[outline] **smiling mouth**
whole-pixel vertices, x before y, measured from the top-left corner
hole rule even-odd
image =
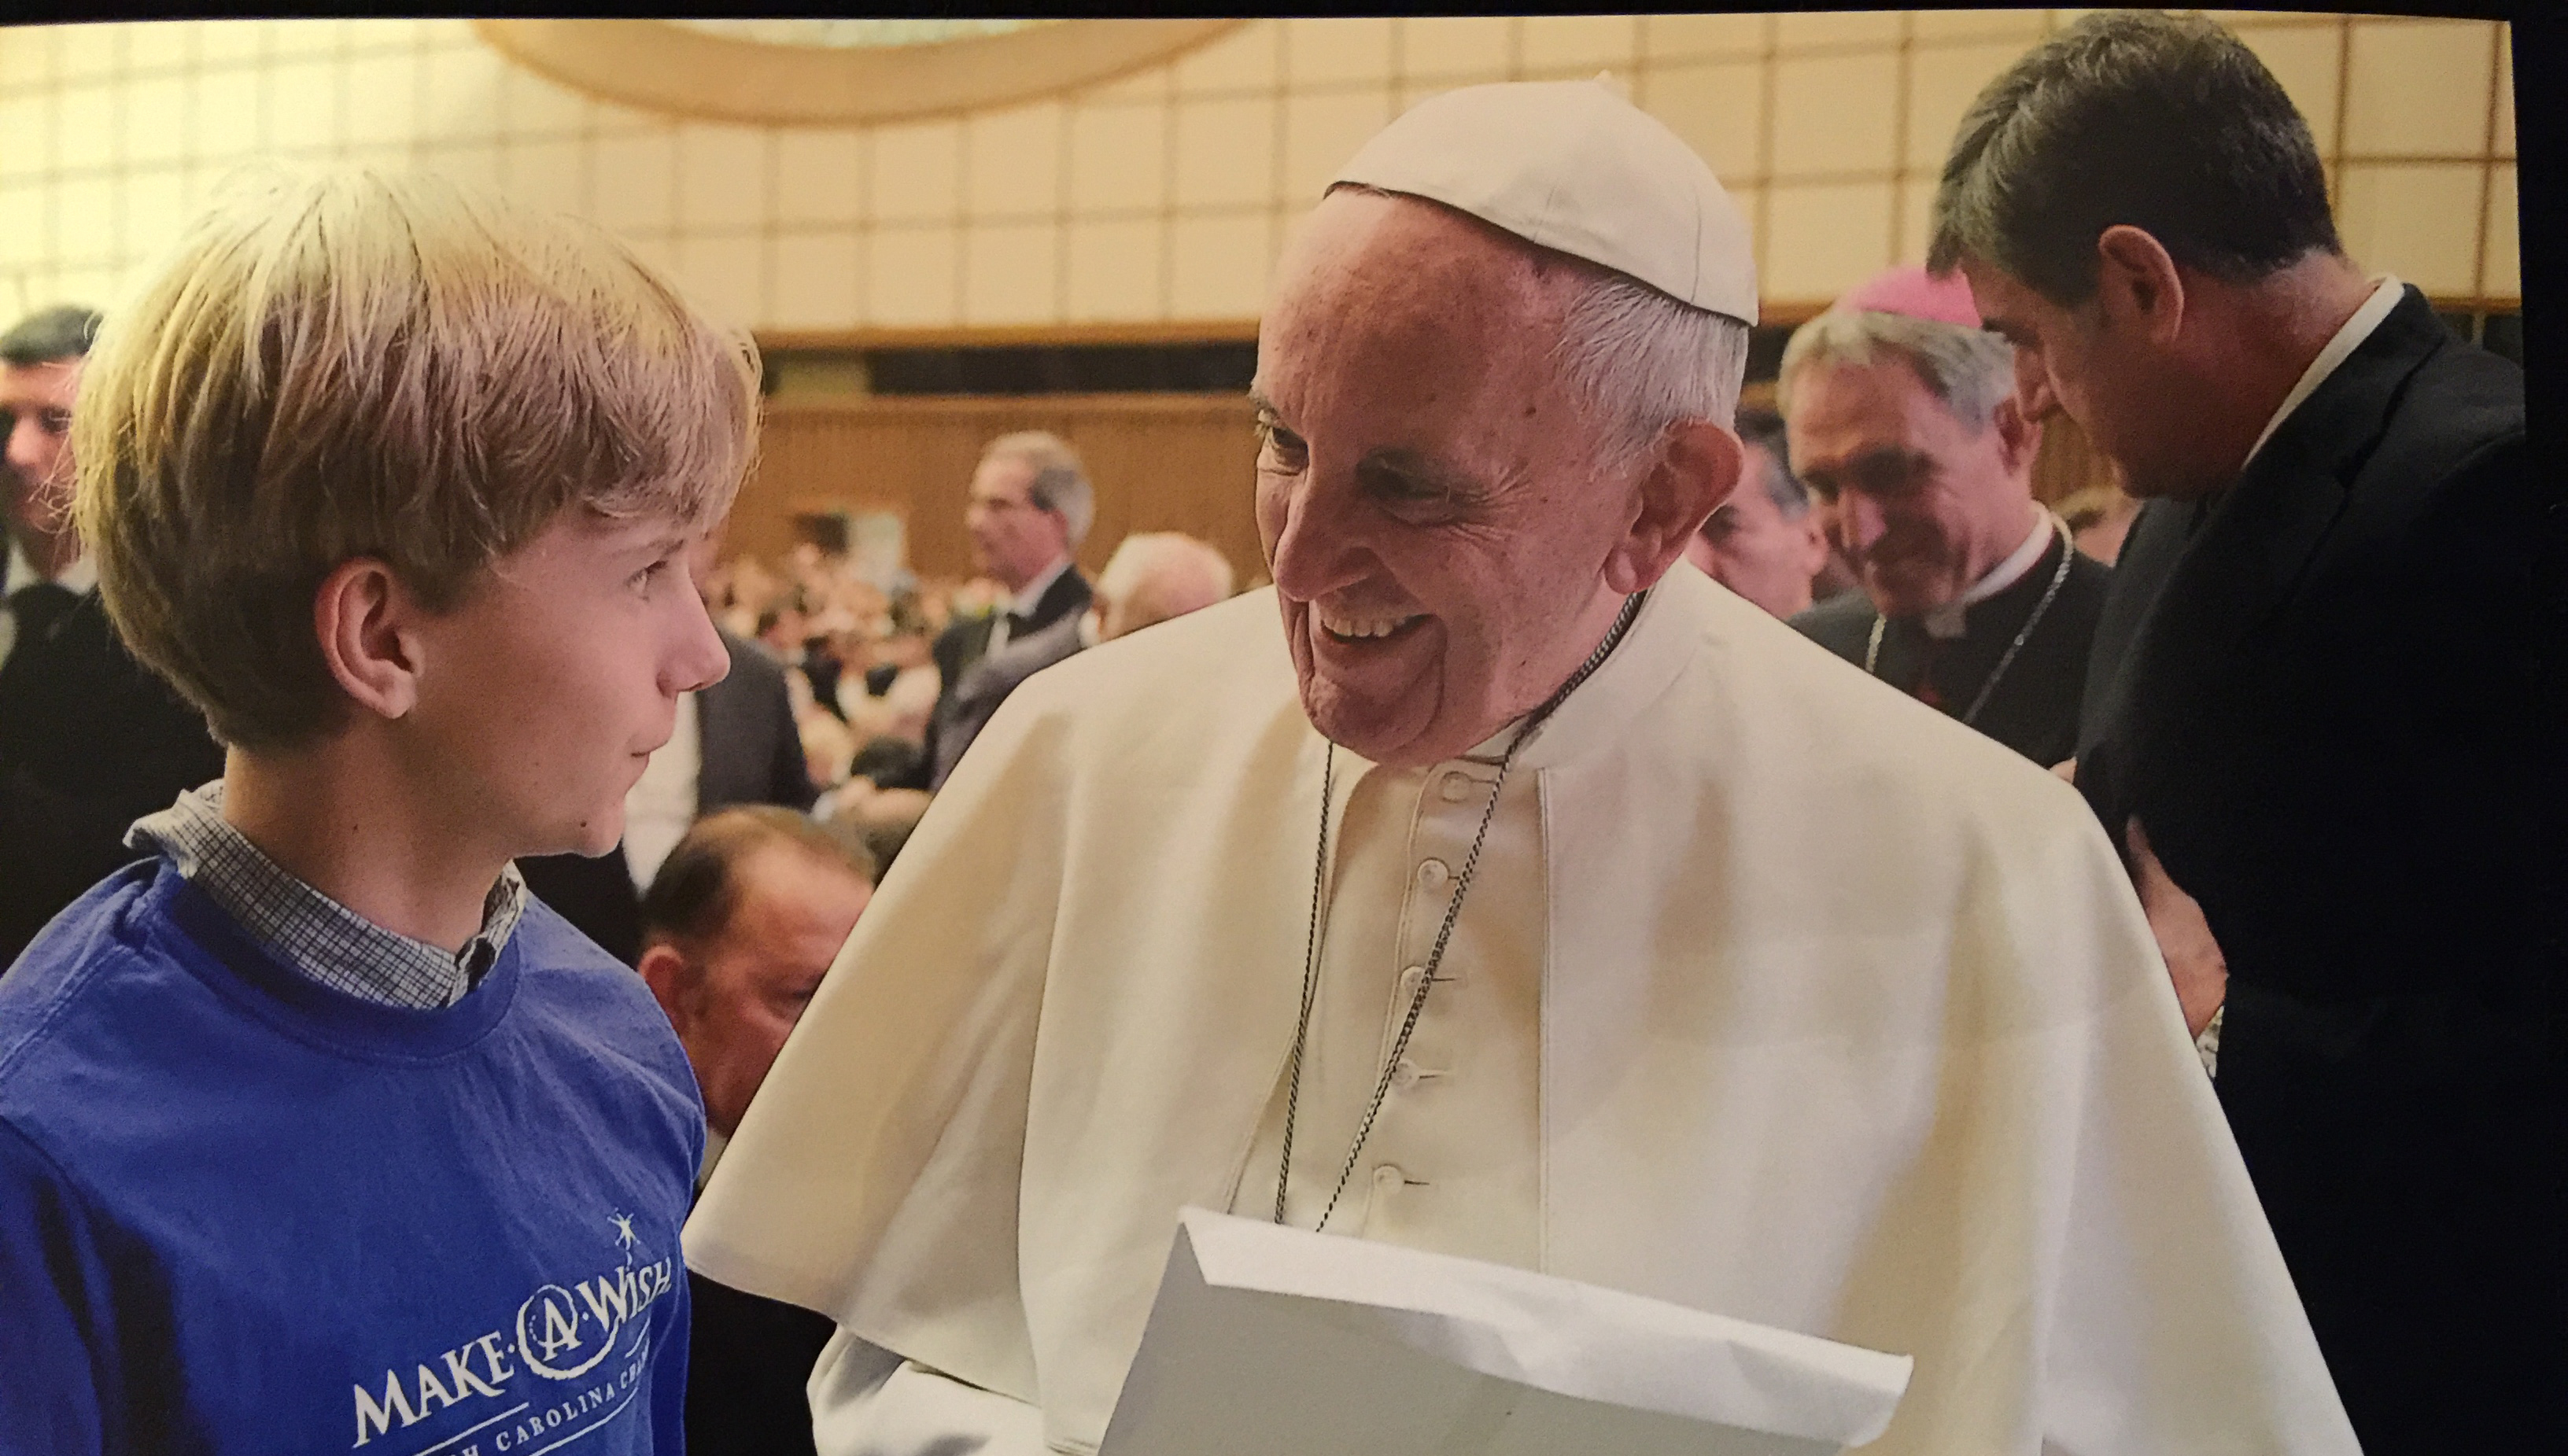
[[[1337,618],[1315,613],[1315,618],[1322,632],[1335,642],[1346,644],[1378,642],[1403,636],[1426,619],[1424,614],[1388,617],[1363,617]]]

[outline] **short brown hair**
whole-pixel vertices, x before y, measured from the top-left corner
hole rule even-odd
[[[643,899],[641,910],[644,943],[674,940],[701,942],[720,934],[728,924],[740,898],[738,867],[757,851],[772,846],[796,849],[817,862],[842,868],[871,884],[874,878],[872,863],[859,847],[796,811],[771,804],[732,807],[704,817],[691,827],[662,864]]]
[[[104,602],[128,646],[204,712],[218,738],[253,748],[289,747],[333,727],[345,707],[312,630],[313,593],[330,572],[353,557],[381,557],[433,611],[459,606],[486,568],[575,505],[611,517],[664,516],[696,528],[725,513],[755,447],[758,361],[751,343],[697,315],[670,284],[602,231],[567,217],[531,211],[429,175],[351,168],[295,177],[271,172],[246,179],[190,226],[160,275],[100,332],[75,409],[76,522],[98,561]]]
[[[2092,297],[2098,276],[2097,239],[2112,224],[2137,225],[2179,262],[2234,283],[2251,283],[2312,253],[2341,251],[2311,129],[2270,71],[2236,35],[2208,17],[2145,11],[2091,12],[2024,55],[1982,91],[1960,124],[1934,199],[1928,267],[1949,274],[1967,254],[1994,264],[2058,305],[2077,306]]]

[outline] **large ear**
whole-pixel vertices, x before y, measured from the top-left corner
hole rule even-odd
[[[2015,373],[2018,397],[2024,418],[2037,425],[2047,421],[2060,407],[2047,367],[2039,355],[2020,349],[2015,352]]]
[[[2106,327],[2133,330],[2159,348],[2173,345],[2182,324],[2186,298],[2180,271],[2169,253],[2152,235],[2137,226],[2118,224],[2105,228],[2097,239],[2098,269],[2096,300]]]
[[[689,1028],[695,1009],[690,991],[696,979],[684,955],[668,942],[656,942],[644,950],[637,969],[676,1030],[683,1036]]]
[[[2011,474],[2021,469],[2029,469],[2039,449],[2043,428],[2027,411],[2020,395],[2011,395],[2000,400],[1994,409],[1991,427],[1998,433],[2002,463]]]
[[[1617,593],[1630,595],[1654,586],[1684,550],[1687,542],[1742,483],[1745,449],[1735,433],[1703,420],[1685,420],[1670,427],[1661,439],[1639,484],[1636,515],[1605,563],[1605,583]]]
[[[323,659],[335,682],[361,709],[388,720],[402,719],[418,702],[417,641],[409,630],[421,609],[388,564],[377,557],[357,557],[341,564],[323,580],[314,597],[314,630]]]

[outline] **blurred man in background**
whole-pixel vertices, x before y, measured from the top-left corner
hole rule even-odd
[[[641,973],[676,1029],[702,1089],[708,1125],[707,1150],[697,1183],[709,1174],[789,1033],[871,896],[872,868],[835,836],[788,809],[766,806],[726,809],[698,822],[669,854],[643,903]],[[813,1450],[803,1382],[834,1326],[823,1316],[691,1275],[692,1328],[686,1418],[688,1449],[702,1456],[782,1456]]]
[[[2032,468],[2041,436],[2019,393],[2015,350],[1982,327],[1967,285],[1906,267],[1876,277],[1794,332],[1782,361],[1776,393],[1788,425],[1792,459],[1803,480],[1834,503],[1837,541],[1858,570],[1860,591],[1809,610],[1793,624],[1831,652],[2049,767],[2074,753],[2086,659],[2109,572],[2073,548],[2068,530],[2032,497]]]
[[[1069,617],[987,656],[968,670],[942,707],[934,741],[938,756],[929,787],[939,787],[1004,699],[1027,678],[1085,648],[1217,603],[1232,594],[1233,570],[1215,547],[1179,533],[1135,533],[1122,541],[1097,582],[1096,600],[1089,612]]]
[[[1763,410],[1742,410],[1736,427],[1746,450],[1745,477],[1728,501],[1716,509],[1687,545],[1685,557],[1701,570],[1771,615],[1787,619],[1813,605],[1812,583],[1827,561],[1829,546],[1808,491],[1787,466],[1784,432],[1780,418]]]
[[[0,430],[5,430],[5,467],[0,467],[0,517],[6,517],[6,558],[0,573],[0,972],[54,915],[115,869],[139,856],[123,842],[131,822],[223,773],[223,755],[198,714],[125,650],[112,631],[96,588],[97,572],[68,520],[72,466],[68,437],[80,372],[101,319],[89,309],[63,305],[31,315],[0,337]]]

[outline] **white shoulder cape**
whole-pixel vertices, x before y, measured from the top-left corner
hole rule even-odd
[[[2354,1452],[2354,1441],[2115,854],[2074,790],[2001,746],[1870,680],[1680,563],[1652,594],[1628,638],[1519,756],[1539,777],[1548,916],[1541,1032],[1542,1268],[1546,1272],[1917,1358],[1913,1384],[1878,1452]],[[1092,1449],[1114,1408],[1182,1205],[1223,1206],[1290,1048],[1298,1001],[1324,743],[1302,715],[1272,593],[1264,590],[1078,656],[1029,680],[998,712],[907,845],[755,1102],[686,1232],[690,1264],[719,1281],[827,1312],[858,1337],[1040,1409],[1056,1450]]]

